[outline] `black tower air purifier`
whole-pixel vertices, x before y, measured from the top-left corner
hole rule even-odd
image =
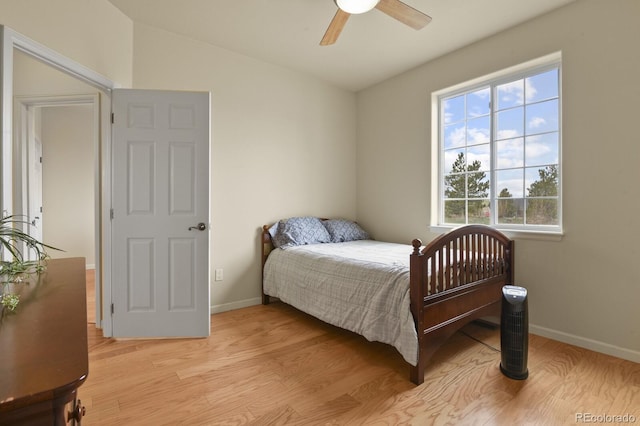
[[[510,378],[518,380],[525,380],[528,376],[527,362],[528,356],[528,323],[527,290],[520,286],[505,285],[502,290],[501,325],[501,360],[500,369],[503,374]]]

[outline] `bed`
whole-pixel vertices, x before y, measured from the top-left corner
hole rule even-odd
[[[416,238],[408,245],[375,241],[354,222],[341,219],[304,218],[287,218],[262,228],[263,304],[269,304],[274,297],[324,321],[360,334],[372,341],[379,341],[394,346],[409,365],[410,380],[417,385],[423,384],[426,365],[433,354],[450,336],[467,323],[484,317],[500,315],[502,286],[513,283],[514,259],[514,242],[500,232],[483,224],[463,226],[438,237],[425,246]]]

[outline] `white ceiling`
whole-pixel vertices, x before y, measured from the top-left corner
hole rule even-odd
[[[362,15],[352,15],[336,44],[321,47],[319,43],[336,10],[333,0],[108,0],[134,21],[157,27],[274,64],[307,73],[348,90],[357,91],[417,66],[441,55],[555,9],[576,0],[404,0],[407,4],[431,16],[433,21],[422,30],[416,31],[375,9]]]

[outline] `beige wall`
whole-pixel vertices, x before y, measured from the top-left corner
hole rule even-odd
[[[13,86],[14,96],[42,97],[47,96],[84,95],[97,93],[98,89],[94,88],[79,80],[49,66],[37,60],[30,55],[19,51],[14,52],[14,65]]]
[[[132,21],[106,0],[30,0],[26,1],[12,0],[0,0],[0,23],[38,42],[126,87],[130,86],[132,77],[133,29]]]
[[[93,106],[57,106],[41,108],[41,137],[43,148],[43,241],[64,250],[64,253],[50,250],[49,254],[54,258],[85,256],[87,265],[95,265],[94,188],[94,145]]]
[[[640,56],[638,52],[640,4],[637,0],[583,0],[437,59],[358,94],[357,218],[378,237],[407,242],[416,237],[430,239],[430,147],[431,123],[430,95],[434,91],[557,51],[563,51],[563,152],[564,236],[560,242],[523,239],[516,240],[516,283],[529,289],[530,320],[533,332],[640,361],[640,284],[636,267],[639,257],[635,224],[640,207],[640,189],[637,168],[640,161],[640,145],[637,140],[638,101],[640,97]]]
[[[355,217],[355,129],[356,115],[354,94],[333,87],[310,77],[183,37],[136,23],[134,33],[134,87],[141,88],[211,91],[211,210],[212,240],[211,263],[212,269],[224,268],[224,281],[211,283],[211,303],[215,310],[258,303],[261,292],[261,269],[258,234],[260,226],[288,216],[305,215]]]

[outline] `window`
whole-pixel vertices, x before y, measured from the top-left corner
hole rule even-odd
[[[521,67],[515,72],[506,73],[435,94],[438,111],[438,225],[447,226],[478,223],[491,225],[502,229],[561,232],[561,188],[560,147],[561,143],[560,100],[560,61],[554,55],[554,60],[541,65]]]

